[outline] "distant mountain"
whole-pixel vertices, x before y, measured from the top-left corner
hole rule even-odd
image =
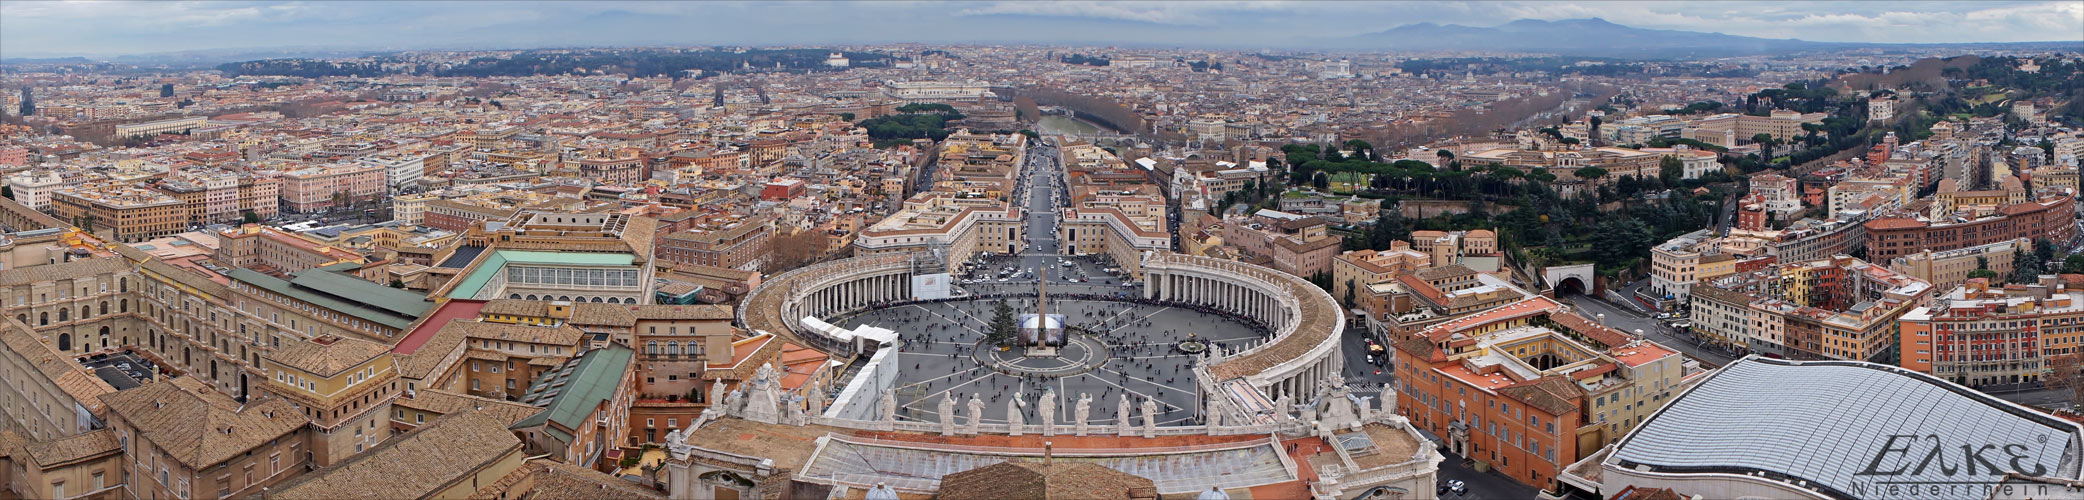
[[[1448,24],[1418,23],[1346,38],[1337,42],[1341,47],[1396,51],[1483,51],[1534,52],[1573,56],[1597,56],[1627,58],[1701,58],[1789,52],[1844,47],[1848,44],[1748,37],[1717,33],[1636,28],[1613,23],[1600,18],[1549,21],[1524,19],[1493,27],[1478,27]]]

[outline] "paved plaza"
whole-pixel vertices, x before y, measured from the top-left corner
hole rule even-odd
[[[943,394],[953,397],[961,409],[973,393],[985,402],[986,423],[1005,423],[1010,399],[1017,394],[1023,402],[1023,423],[1039,424],[1040,399],[1047,390],[1055,390],[1056,423],[1070,425],[1073,409],[1081,395],[1091,396],[1089,423],[1113,426],[1123,394],[1134,415],[1146,396],[1156,401],[1160,410],[1159,425],[1188,425],[1200,422],[1200,400],[1192,370],[1199,357],[1179,350],[1181,341],[1200,340],[1223,352],[1245,349],[1262,342],[1263,328],[1224,315],[1177,306],[1093,300],[1067,300],[1051,295],[1050,310],[1063,315],[1078,341],[1055,358],[1022,358],[1018,349],[998,353],[980,345],[999,299],[981,299],[911,304],[874,310],[833,322],[848,328],[867,325],[891,329],[901,333],[897,397],[902,419],[936,423]],[[1016,312],[1034,311],[1034,297],[1005,299]],[[1009,359],[1012,367],[997,363]]]

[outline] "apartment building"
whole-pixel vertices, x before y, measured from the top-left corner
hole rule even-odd
[[[83,434],[100,427],[104,412],[99,397],[117,391],[75,360],[72,353],[59,350],[46,343],[25,324],[7,319],[0,327],[0,374],[8,383],[0,385],[0,427],[0,432],[12,433],[28,440],[50,440]]]
[[[1932,220],[1920,217],[1894,216],[1875,218],[1864,223],[1868,256],[1880,262],[1923,251],[1946,251],[2013,240],[2021,238],[2066,241],[2075,236],[2077,230],[2073,208],[2073,197],[2067,194],[2051,193],[2038,200],[1998,207],[1993,215],[1971,219]]]
[[[1692,289],[1694,331],[1719,344],[1795,359],[1828,359],[1894,362],[1897,355],[1897,320],[1908,311],[1925,303],[1932,285],[1922,280],[1843,255],[1826,260],[1776,263],[1756,271],[1740,273],[1696,284]]]
[[[114,135],[121,138],[149,136],[165,133],[176,133],[204,126],[208,123],[208,117],[183,117],[134,123],[114,124]]]
[[[359,163],[339,163],[306,168],[283,173],[280,193],[283,209],[298,213],[310,213],[336,209],[335,203],[363,201],[387,192],[386,177],[389,173],[384,166]]]
[[[266,487],[306,472],[310,457],[311,428],[303,412],[284,399],[264,398],[242,403],[191,377],[177,377],[101,397],[109,409],[108,428],[113,430],[125,453],[126,498],[222,498],[258,495]]]
[[[158,191],[127,184],[105,181],[62,188],[52,191],[52,211],[56,217],[92,231],[98,235],[122,242],[137,242],[183,232],[188,226],[190,209],[181,201]]]
[[[1321,273],[1331,273],[1332,262],[1339,251],[1343,237],[1328,234],[1326,221],[1317,217],[1307,217],[1270,210],[1261,210],[1248,217],[1234,217],[1224,220],[1223,239],[1226,246],[1236,249],[1239,254],[1251,260],[1266,263],[1268,267],[1297,276],[1308,277]]]
[[[666,263],[699,265],[753,271],[758,271],[770,253],[769,245],[775,232],[774,219],[770,214],[742,217],[692,211],[688,211],[661,219],[660,234],[657,238],[657,257]]]
[[[2012,275],[2015,256],[2021,251],[2032,252],[2031,240],[2019,239],[1938,252],[1928,249],[1892,259],[1888,265],[1891,270],[1932,283],[1935,291],[1952,290],[1968,282],[1968,273],[1979,269],[1987,269],[2002,277]]]
[[[999,199],[937,191],[921,192],[906,200],[899,211],[863,229],[853,241],[857,255],[912,252],[945,248],[945,258],[951,267],[965,261],[976,252],[1015,253],[1024,248],[1024,218],[1022,210]]]
[[[649,178],[648,170],[640,158],[639,151],[635,149],[595,149],[578,153],[573,160],[580,177],[611,185],[630,186]]]
[[[15,201],[40,211],[49,211],[51,206],[51,192],[67,185],[68,179],[55,170],[22,170],[8,176],[7,181]]]
[[[1342,299],[1347,296],[1350,290],[1357,287],[1364,287],[1393,280],[1395,276],[1434,266],[1430,253],[1414,250],[1409,242],[1397,241],[1387,250],[1361,250],[1344,252],[1334,257],[1332,269],[1333,283],[1332,297]]]
[[[390,437],[393,428],[389,425],[392,401],[402,392],[388,345],[333,335],[324,335],[286,347],[263,358],[260,368],[268,377],[259,387],[263,396],[273,396],[288,402],[311,422],[309,449],[317,465],[323,466],[341,462],[380,444]]]
[[[339,264],[361,264],[366,260],[361,254],[323,244],[303,236],[256,224],[247,224],[236,228],[216,232],[218,246],[211,258],[222,265],[259,271],[265,274],[280,275]]]
[[[1533,297],[1425,328],[1394,342],[1399,373],[1398,408],[1406,408],[1413,425],[1441,437],[1449,449],[1517,480],[1541,487],[1552,487],[1563,467],[1622,437],[1682,390],[1688,374],[1678,352],[1603,326],[1568,311],[1549,298]]]
[[[635,395],[635,370],[630,369],[635,352],[621,344],[610,344],[586,352],[538,378],[520,401],[540,407],[545,410],[509,427],[522,435],[529,455],[547,454],[566,463],[589,468],[604,467],[608,450],[618,448],[628,433],[628,412]]]
[[[32,442],[12,431],[0,431],[0,465],[8,472],[0,477],[7,482],[6,492],[18,498],[43,498],[97,500],[121,500],[121,489],[125,487],[122,449],[113,430],[101,429],[78,435]]]
[[[2038,283],[1995,287],[1985,278],[1972,279],[1943,293],[1930,307],[1919,307],[1901,317],[1901,367],[1971,387],[2039,382],[2051,370],[2048,357],[2074,353],[2084,344],[2084,290],[2046,275]]]

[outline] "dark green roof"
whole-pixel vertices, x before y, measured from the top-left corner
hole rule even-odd
[[[371,282],[327,268],[311,269],[291,273],[291,279],[284,280],[245,268],[233,268],[225,276],[254,287],[301,300],[357,318],[396,329],[405,329],[434,305],[423,294],[394,288]]]
[[[543,373],[529,388],[521,402],[546,409],[512,425],[509,429],[518,429],[540,426],[547,422],[555,422],[569,429],[578,429],[587,424],[584,418],[603,402],[610,399],[626,374],[634,357],[634,350],[620,344],[609,344],[604,347],[589,351],[551,371]]]

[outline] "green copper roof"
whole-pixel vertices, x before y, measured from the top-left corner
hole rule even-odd
[[[311,269],[291,273],[291,279],[284,280],[245,268],[233,268],[225,275],[231,279],[271,292],[301,300],[357,318],[396,329],[404,329],[434,305],[423,294],[389,287],[337,272],[339,268],[325,268]]]
[[[452,299],[473,299],[500,272],[510,263],[577,266],[632,266],[636,260],[634,255],[621,253],[566,252],[507,250],[496,250],[482,257],[483,261],[447,295]]]
[[[588,424],[585,418],[603,402],[613,397],[617,387],[627,373],[634,356],[634,350],[620,344],[609,344],[604,347],[589,351],[557,368],[541,375],[529,388],[521,402],[546,409],[512,425],[511,430],[539,426],[549,422],[554,422],[568,429],[579,429]]]

